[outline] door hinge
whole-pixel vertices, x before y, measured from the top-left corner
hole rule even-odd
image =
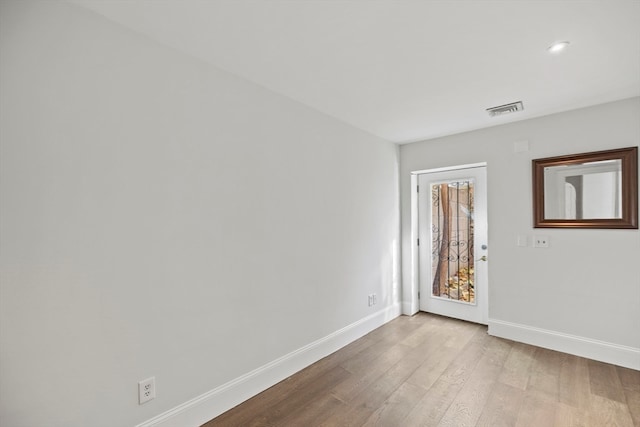
[[[417,246],[419,246],[419,237],[417,240]]]
[[[419,186],[416,186],[416,189],[418,193],[419,191]]]
[[[418,292],[418,299],[420,299],[420,292]]]

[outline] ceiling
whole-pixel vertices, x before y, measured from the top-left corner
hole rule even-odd
[[[452,134],[640,95],[640,1],[600,0],[581,1],[521,0],[486,1],[480,0],[419,1],[403,0],[208,0],[69,0],[145,35],[380,137],[400,144]],[[524,111],[491,118],[485,110],[490,107],[520,100],[524,102]],[[563,54],[551,55],[546,49],[553,41],[570,40],[570,47]]]

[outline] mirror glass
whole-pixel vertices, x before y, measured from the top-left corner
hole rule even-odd
[[[544,217],[548,219],[609,219],[622,217],[622,201],[621,197],[622,179],[622,161],[618,159],[590,162],[580,164],[553,166],[545,167],[544,171],[545,213]]]

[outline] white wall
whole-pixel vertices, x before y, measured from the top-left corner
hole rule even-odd
[[[399,302],[398,268],[399,208],[397,147],[152,41],[76,6],[55,2],[3,1],[0,12],[1,261],[0,424],[4,426],[128,426],[140,423]],[[158,398],[142,406],[137,405],[137,381],[155,375]],[[367,294],[378,293],[378,306],[367,307]]]
[[[400,151],[403,253],[403,303],[409,308],[412,294],[410,276],[410,171],[481,162],[488,162],[489,266],[490,319],[506,326],[523,327],[521,332],[538,333],[540,329],[551,338],[568,338],[574,347],[558,349],[580,353],[574,346],[585,344],[596,345],[601,342],[608,349],[626,351],[632,366],[640,367],[640,273],[637,268],[640,257],[640,233],[636,230],[532,229],[531,159],[551,156],[633,146],[640,142],[640,97],[617,102],[402,146]],[[550,247],[545,249],[531,247],[533,234],[550,236]],[[514,153],[514,141],[529,141],[529,151]],[[518,234],[528,235],[529,247],[518,247],[515,240]]]

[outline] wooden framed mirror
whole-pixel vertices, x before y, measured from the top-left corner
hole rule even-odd
[[[618,149],[546,158],[532,160],[533,182],[533,212],[535,228],[605,228],[638,229],[638,146]]]

